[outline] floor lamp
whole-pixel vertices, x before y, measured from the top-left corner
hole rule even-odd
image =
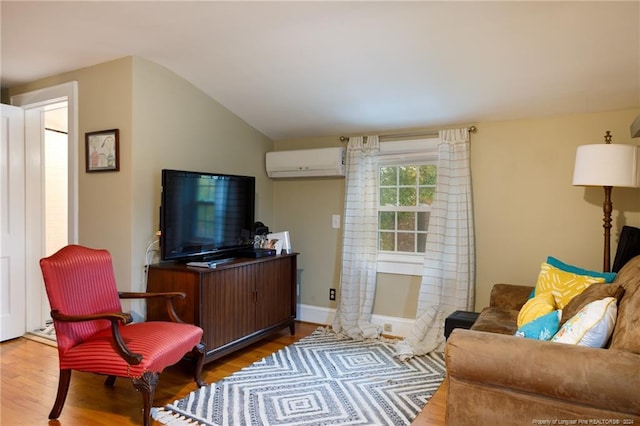
[[[603,272],[610,272],[610,244],[611,214],[612,210],[611,195],[612,187],[640,187],[640,147],[631,145],[611,143],[612,136],[610,131],[606,131],[604,144],[598,144],[582,145],[577,148],[573,180],[573,185],[580,186],[604,186],[605,199],[603,205],[604,217],[603,221],[604,233],[604,249]]]

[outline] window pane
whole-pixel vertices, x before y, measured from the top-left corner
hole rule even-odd
[[[417,230],[420,231],[426,232],[428,229],[429,220],[430,216],[430,212],[418,212],[417,215]]]
[[[399,168],[399,185],[416,185],[417,181],[417,175],[418,171],[416,166],[403,166]]]
[[[392,232],[380,232],[379,235],[379,250],[390,251],[395,251],[394,233]]]
[[[393,185],[397,185],[397,169],[396,165],[391,167],[380,167],[380,185],[385,186]]]
[[[398,230],[407,230],[411,231],[415,230],[415,212],[398,212]]]
[[[399,206],[416,206],[417,196],[417,191],[415,187],[410,188],[399,188]]]
[[[433,201],[435,192],[435,188],[433,187],[420,187],[419,190],[419,200],[420,200],[419,204],[422,205],[431,205]]]
[[[417,244],[417,249],[416,251],[420,253],[424,253],[426,250],[426,244],[427,234],[418,234],[417,236],[418,240]]]
[[[391,188],[380,188],[380,200],[379,202],[381,206],[397,206],[397,190],[396,186]]]
[[[407,252],[415,252],[415,234],[411,233],[398,233],[398,251]]]
[[[395,230],[395,218],[396,212],[379,212],[379,229],[384,230]]]
[[[436,171],[437,169],[435,165],[421,165],[420,168],[420,174],[419,185],[436,185]]]

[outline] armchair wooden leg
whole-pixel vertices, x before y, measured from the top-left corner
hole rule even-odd
[[[200,343],[196,345],[192,351],[192,355],[195,361],[194,379],[198,386],[201,387],[205,385],[205,383],[202,379],[201,376],[205,358],[205,347],[204,343]]]
[[[52,420],[57,419],[60,415],[65,402],[69,387],[71,376],[71,369],[66,369],[64,370],[60,370],[58,387],[57,396],[53,407],[49,415],[49,419]]]
[[[140,378],[132,378],[132,382],[135,389],[142,393],[143,401],[143,422],[144,426],[150,426],[150,414],[155,392],[159,377],[159,373],[155,373],[146,371]]]

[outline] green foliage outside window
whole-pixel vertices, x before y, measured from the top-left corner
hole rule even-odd
[[[437,168],[432,164],[423,164],[421,165],[400,165],[382,166],[379,170],[379,250],[393,252],[418,253],[424,252],[430,209],[435,193],[436,176]]]

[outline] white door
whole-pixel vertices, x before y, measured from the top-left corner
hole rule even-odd
[[[26,257],[25,244],[25,180],[24,133],[24,111],[20,108],[2,104],[1,146],[0,157],[0,224],[1,232],[0,255],[0,341],[16,338],[24,334],[26,330],[26,299],[25,261]]]

